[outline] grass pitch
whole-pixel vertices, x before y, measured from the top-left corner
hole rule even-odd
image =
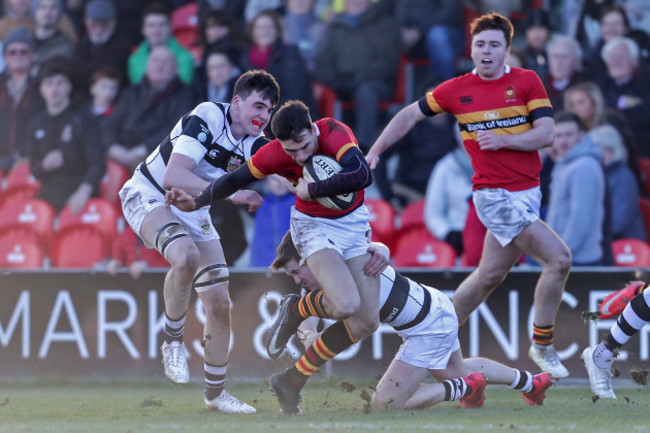
[[[366,399],[371,394],[370,382],[336,380],[332,379],[308,384],[303,391],[303,417],[288,417],[279,413],[277,403],[264,383],[228,385],[231,394],[257,407],[256,415],[229,415],[206,411],[202,406],[202,384],[174,385],[164,382],[114,383],[96,382],[44,381],[37,383],[0,383],[0,433],[33,432],[135,433],[146,432],[228,433],[271,432],[408,432],[436,431],[441,432],[516,432],[650,432],[650,389],[635,387],[617,388],[618,401],[594,401],[588,388],[553,387],[547,393],[546,404],[542,407],[528,406],[516,391],[501,387],[487,387],[485,407],[478,409],[459,409],[456,402],[447,402],[426,410],[384,412],[372,409]]]

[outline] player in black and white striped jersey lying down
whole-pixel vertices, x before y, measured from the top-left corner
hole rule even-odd
[[[486,383],[507,385],[522,392],[522,396],[530,405],[542,405],[545,398],[545,392],[552,384],[549,372],[533,376],[530,372],[514,369],[485,358],[463,359],[457,337],[458,323],[454,308],[448,297],[438,290],[416,282],[400,274],[388,264],[388,249],[382,244],[373,243],[368,251],[373,255],[367,266],[375,271],[384,267],[380,277],[380,321],[393,327],[404,341],[388,369],[381,379],[371,400],[376,407],[388,409],[407,409],[427,407],[443,401],[460,400],[460,405],[469,408],[482,407],[484,399],[483,392]],[[275,340],[277,344],[285,345],[298,326],[298,333],[307,351],[294,366],[271,378],[271,385],[285,413],[291,413],[289,404],[296,404],[293,413],[299,413],[300,390],[308,378],[331,357],[321,355],[321,347],[336,347],[335,342],[320,343],[327,338],[327,329],[321,333],[316,332],[318,318],[310,314],[307,298],[320,291],[317,281],[308,266],[301,260],[288,232],[277,249],[276,259],[270,267],[275,270],[283,269],[308,293],[303,296],[287,295],[282,304],[294,304],[295,308],[281,308],[275,323],[281,337]],[[441,383],[427,384],[421,382],[430,374]],[[347,348],[337,347],[338,354]],[[270,349],[277,352],[280,347]]]

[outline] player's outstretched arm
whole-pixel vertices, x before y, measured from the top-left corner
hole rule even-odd
[[[409,132],[415,125],[426,117],[422,112],[417,101],[402,109],[395,115],[384,129],[371,148],[366,156],[366,160],[370,168],[374,170],[378,164],[381,153]]]

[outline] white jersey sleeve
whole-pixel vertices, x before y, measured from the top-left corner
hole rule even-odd
[[[190,113],[184,126],[180,131],[176,131],[176,126],[172,132],[172,141],[176,132],[177,135],[172,152],[184,155],[190,158],[198,165],[205,155],[208,150],[208,146],[212,143],[214,137],[217,137],[224,129],[224,125],[226,120],[224,111],[216,108],[215,104],[209,102],[205,102],[200,104]]]

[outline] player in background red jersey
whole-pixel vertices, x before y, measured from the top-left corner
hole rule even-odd
[[[503,280],[522,254],[526,253],[542,265],[542,272],[535,289],[535,307],[533,340],[528,356],[543,370],[558,378],[568,377],[568,370],[562,365],[553,345],[554,322],[571,265],[571,252],[552,229],[539,218],[540,194],[539,183],[540,159],[537,151],[553,144],[554,128],[552,108],[540,79],[534,72],[505,65],[513,34],[512,23],[499,13],[482,15],[472,22],[470,29],[472,39],[471,54],[475,69],[468,74],[446,81],[417,101],[401,110],[389,123],[366,156],[371,169],[376,166],[383,151],[398,140],[425,117],[448,111],[456,116],[465,145],[471,157],[475,173],[473,177],[473,198],[479,218],[488,229],[479,266],[456,290],[453,300],[460,324],[473,312]]]

